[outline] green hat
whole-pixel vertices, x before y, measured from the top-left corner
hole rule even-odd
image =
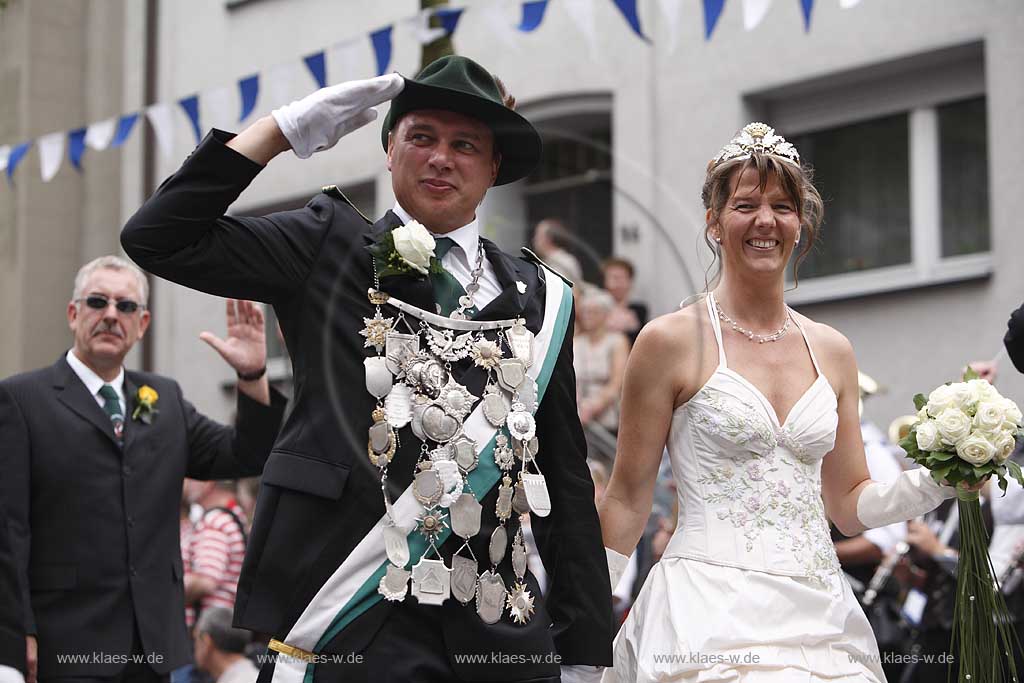
[[[542,145],[540,135],[528,120],[504,105],[498,86],[490,73],[474,61],[458,55],[449,55],[436,60],[423,69],[414,79],[406,78],[402,92],[392,100],[390,109],[384,120],[382,135],[383,146],[387,151],[388,135],[403,115],[411,111],[423,109],[439,109],[457,112],[479,120],[491,128],[501,155],[501,163],[494,185],[503,185],[527,176],[540,160]]]

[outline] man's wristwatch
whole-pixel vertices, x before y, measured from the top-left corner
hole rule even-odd
[[[236,372],[238,380],[243,381],[254,381],[263,377],[267,370],[267,366],[263,365],[259,370],[249,373]]]

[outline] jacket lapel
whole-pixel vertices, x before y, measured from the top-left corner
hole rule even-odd
[[[124,389],[126,409],[124,433],[124,451],[127,453],[135,438],[137,431],[145,427],[144,422],[133,420],[132,415],[136,406],[139,385],[132,373],[125,371]]]
[[[90,422],[98,429],[107,436],[113,445],[119,448],[110,419],[70,366],[62,356],[53,367],[54,373],[54,388],[57,392],[57,399],[80,417]]]
[[[432,312],[436,310],[433,293],[433,288],[428,276],[413,272],[401,275],[385,276],[380,279],[380,289],[405,302],[425,310]],[[364,236],[368,250],[378,243],[387,233],[402,224],[401,219],[389,209],[381,219],[376,222]]]
[[[504,253],[490,240],[480,237],[485,253],[493,267],[502,290],[497,297],[475,316],[473,320],[495,320],[518,317],[537,290],[537,282],[535,278],[525,276],[519,261]]]

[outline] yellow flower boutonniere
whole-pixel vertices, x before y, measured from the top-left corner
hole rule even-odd
[[[144,385],[138,389],[136,396],[136,406],[132,414],[132,419],[140,421],[147,425],[152,423],[153,419],[160,411],[155,407],[159,397],[158,393],[151,387],[147,385]]]

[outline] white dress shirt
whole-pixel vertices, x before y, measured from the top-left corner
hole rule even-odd
[[[464,288],[472,281],[472,271],[476,264],[479,239],[479,220],[475,218],[470,223],[445,234],[430,233],[436,238],[445,237],[451,238],[456,244],[441,258],[441,264]],[[498,280],[493,266],[485,255],[483,262],[483,270],[479,282],[479,289],[472,299],[477,310],[483,310],[503,289]],[[406,224],[415,219],[396,202],[393,212]]]
[[[126,404],[123,386],[124,382],[124,371],[123,366],[114,380],[107,382],[100,377],[75,356],[73,350],[69,350],[65,358],[75,373],[81,380],[101,408],[105,406],[105,400],[98,393],[103,384],[110,384],[117,394],[121,407],[121,415],[125,416]]]

